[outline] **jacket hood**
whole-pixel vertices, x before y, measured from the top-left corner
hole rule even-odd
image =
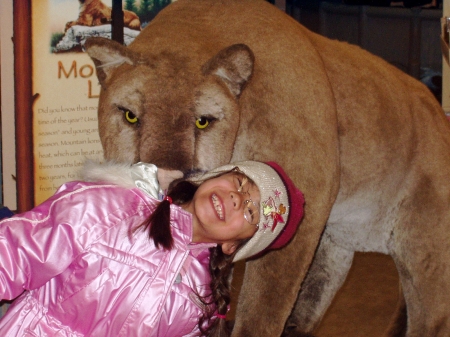
[[[86,160],[80,172],[82,180],[89,182],[112,184],[127,188],[139,188],[154,198],[161,200],[164,192],[160,188],[157,176],[157,167],[152,164],[143,163],[131,164],[119,163],[111,161],[102,162],[98,162],[91,160]]]

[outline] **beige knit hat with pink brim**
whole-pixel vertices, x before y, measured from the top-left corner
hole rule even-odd
[[[243,246],[239,249],[232,262],[257,256],[268,250],[281,248],[289,242],[294,235],[301,221],[304,211],[304,198],[302,192],[298,189],[280,166],[276,162],[243,161],[225,165],[199,175],[190,178],[189,180],[200,183],[217,175],[237,168],[254,182],[259,189],[261,198],[260,207],[260,220],[257,231],[251,239]]]

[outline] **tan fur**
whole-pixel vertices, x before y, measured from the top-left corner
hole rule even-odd
[[[305,217],[293,241],[285,248],[268,254],[247,264],[233,336],[281,336],[286,322],[285,336],[297,336],[314,330],[346,276],[355,251],[374,251],[390,254],[398,267],[407,313],[407,336],[448,336],[450,332],[450,248],[450,126],[440,106],[425,86],[387,63],[355,46],[327,39],[309,31],[267,2],[255,0],[179,0],[162,11],[127,48],[105,39],[94,38],[86,42],[87,51],[97,65],[97,72],[102,87],[99,104],[99,130],[106,157],[126,162],[149,161],[167,169],[202,170],[239,159],[276,160],[284,167],[306,196]],[[196,128],[196,120],[201,117],[209,118],[210,123],[205,129]],[[127,122],[126,115],[138,117],[138,123]]]
[[[66,31],[74,25],[91,26],[97,26],[111,23],[111,18],[112,12],[111,8],[107,6],[100,0],[79,0],[80,4],[79,16],[76,21],[70,21],[66,23],[65,30]],[[123,10],[124,18],[124,26],[134,30],[141,30],[139,17],[133,12],[127,10]]]

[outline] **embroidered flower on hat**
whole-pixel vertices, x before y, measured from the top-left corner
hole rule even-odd
[[[263,202],[263,214],[266,220],[263,225],[264,230],[270,227],[273,233],[278,223],[286,223],[282,215],[286,213],[286,207],[281,203],[277,206],[276,202],[274,198],[270,196],[267,200]],[[273,191],[275,196],[275,198],[279,199],[281,193],[278,189]],[[272,221],[272,225],[270,225],[269,221]]]
[[[280,199],[280,195],[283,193],[277,189],[273,190],[273,192],[274,194],[276,199]]]

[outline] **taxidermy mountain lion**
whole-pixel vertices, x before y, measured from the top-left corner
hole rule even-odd
[[[309,31],[270,3],[257,0],[180,0],[168,6],[147,26],[128,48],[106,39],[94,38],[86,42],[87,51],[96,64],[101,90],[99,105],[99,130],[106,158],[126,162],[149,161],[163,168],[189,172],[209,169],[228,162],[245,159],[274,160],[283,165],[306,197],[305,217],[295,237],[287,247],[248,262],[239,301],[233,336],[297,336],[314,331],[335,294],[345,279],[355,251],[379,252],[391,255],[398,269],[407,313],[406,336],[450,336],[450,126],[439,104],[424,85],[377,57],[355,46],[325,38]]]

